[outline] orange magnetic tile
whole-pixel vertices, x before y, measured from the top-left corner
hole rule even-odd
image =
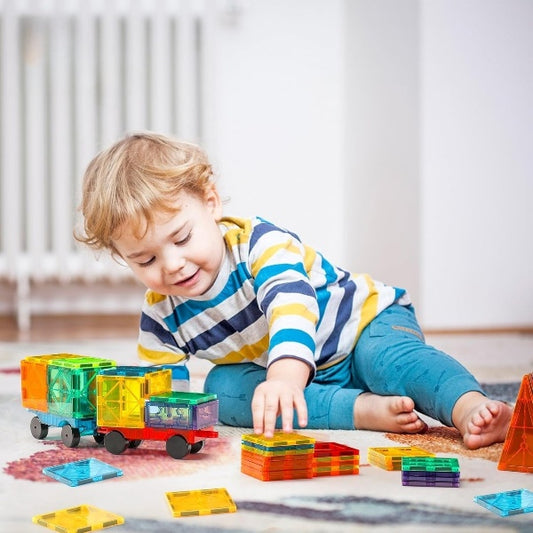
[[[359,474],[359,466],[353,466],[349,468],[329,468],[321,467],[313,469],[313,473],[314,477],[327,476],[351,475],[355,475]]]
[[[359,456],[359,450],[355,448],[352,448],[342,444],[334,442],[321,441],[317,441],[315,444],[315,449],[314,453],[315,457],[326,457],[349,456],[347,457],[355,456]]]
[[[523,376],[516,403],[513,412],[498,465],[499,470],[517,471],[529,473],[533,473],[533,373]]]
[[[264,481],[284,480],[301,479],[309,479],[313,477],[313,472],[312,468],[301,470],[291,470],[283,471],[265,472],[260,469],[250,467],[245,464],[241,464],[241,472],[257,479]]]
[[[261,466],[271,467],[271,468],[292,466],[293,467],[305,467],[312,464],[312,454],[296,455],[272,456],[266,456],[242,450],[241,453],[241,460]]]

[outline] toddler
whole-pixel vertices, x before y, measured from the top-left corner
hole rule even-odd
[[[138,347],[139,357],[154,364],[184,362],[193,356],[210,360],[214,364],[205,381],[205,391],[218,394],[221,423],[254,429],[255,433],[272,436],[275,428],[360,429],[415,434],[428,428],[417,411],[459,429],[466,447],[473,449],[504,441],[513,409],[504,403],[488,399],[476,379],[452,357],[426,344],[407,292],[372,279],[369,275],[351,273],[335,265],[293,233],[259,217],[249,219],[223,216],[222,205],[207,157],[199,147],[148,131],[126,136],[96,156],[85,172],[81,207],[85,231],[77,239],[97,249],[106,249],[125,262],[147,289],[141,314]]]

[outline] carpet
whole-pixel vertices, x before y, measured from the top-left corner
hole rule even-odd
[[[178,460],[168,457],[161,442],[143,442],[140,447],[116,456],[97,446],[92,438],[83,437],[79,448],[66,448],[53,429],[45,441],[36,441],[29,432],[30,414],[20,404],[18,361],[27,355],[62,351],[113,358],[121,364],[131,363],[132,342],[101,341],[96,347],[94,342],[69,346],[0,343],[0,409],[3,414],[5,440],[0,448],[0,531],[13,532],[46,531],[43,527],[32,523],[32,516],[85,504],[91,505],[124,517],[126,523],[109,529],[116,532],[189,532],[193,533],[304,532],[405,531],[473,531],[524,532],[533,530],[533,513],[502,518],[473,502],[474,496],[522,488],[533,490],[533,475],[497,470],[497,463],[503,445],[498,444],[476,451],[466,451],[457,432],[433,422],[425,435],[399,435],[366,431],[300,431],[317,440],[338,442],[360,450],[360,473],[356,475],[323,477],[299,480],[263,482],[240,472],[241,435],[250,429],[218,426],[219,439],[209,439],[200,453]],[[402,487],[400,472],[383,470],[368,463],[366,450],[370,447],[416,445],[442,456],[459,458],[461,472],[459,488]],[[173,518],[165,498],[165,492],[225,487],[237,505],[237,512],[193,517]],[[44,467],[86,458],[96,458],[123,470],[123,476],[72,488],[41,473]],[[517,380],[486,385],[492,397],[512,402],[516,399],[520,375]],[[200,362],[191,368],[191,390],[199,390],[206,367]]]

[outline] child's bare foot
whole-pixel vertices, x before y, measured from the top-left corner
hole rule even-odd
[[[427,424],[420,419],[414,410],[414,402],[411,398],[404,396],[382,396],[371,393],[362,393],[357,398],[354,405],[354,425],[356,429],[361,429],[377,431],[384,431],[398,433],[419,433],[427,430]]]
[[[513,410],[510,406],[502,402],[489,399],[480,393],[472,391],[461,396],[454,407],[452,417],[454,424],[461,434],[466,447],[470,449],[476,449],[504,441],[508,430]]]

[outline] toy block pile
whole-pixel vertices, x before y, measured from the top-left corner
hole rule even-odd
[[[242,436],[241,447],[241,472],[264,481],[298,479],[324,476],[355,475],[359,473],[359,450],[334,442],[319,442],[312,438],[300,434],[276,432],[274,437],[267,438],[261,435],[250,434]]]
[[[368,448],[368,462],[373,465],[389,471],[397,470],[401,470],[403,457],[434,457],[434,454],[418,447],[412,446],[402,446],[400,447],[376,447]]]
[[[315,444],[313,462],[313,477],[325,476],[348,475],[355,475],[359,474],[359,450],[334,442],[321,442],[317,441]]]
[[[459,487],[460,483],[460,470],[458,460],[454,458],[426,457],[403,457],[401,462],[402,478],[402,485],[407,486],[448,487]]]
[[[241,447],[241,472],[264,481],[313,478],[313,464],[315,440],[306,436],[281,432],[277,432],[273,437],[266,437],[262,435],[246,434],[242,436]]]

